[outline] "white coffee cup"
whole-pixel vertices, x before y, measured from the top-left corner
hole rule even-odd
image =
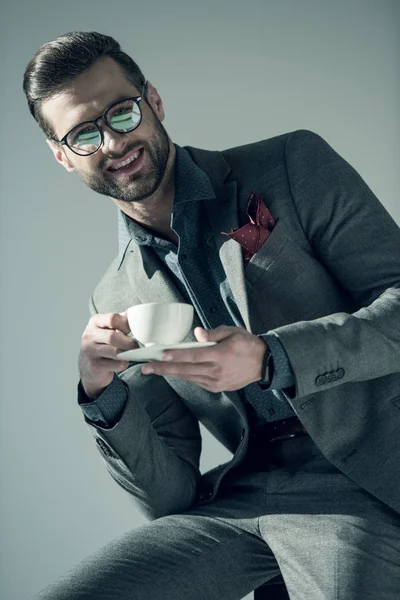
[[[194,313],[193,305],[175,302],[159,303],[155,302],[131,306],[127,311],[127,317],[132,336],[135,340],[147,347],[155,345],[172,345],[177,344],[183,341],[189,333],[193,323]]]

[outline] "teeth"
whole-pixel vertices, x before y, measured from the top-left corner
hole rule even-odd
[[[135,160],[139,155],[140,151],[138,151],[126,160],[120,163],[116,164],[111,167],[112,170],[117,170],[121,168],[126,166]]]

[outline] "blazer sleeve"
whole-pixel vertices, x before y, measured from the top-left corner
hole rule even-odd
[[[151,519],[188,510],[194,503],[200,478],[199,463],[201,448],[201,438],[198,420],[188,409],[182,400],[163,378],[155,376],[142,376],[139,365],[134,365],[117,375],[129,392],[125,407],[119,420],[112,428],[106,428],[84,416],[85,421],[91,432],[109,473],[121,488],[125,490],[141,512]],[[90,303],[90,314],[97,312],[92,299]]]
[[[340,312],[312,320],[295,322],[272,330],[283,344],[295,375],[296,385],[290,400],[350,382],[373,379],[400,372],[400,230],[396,223],[357,172],[318,135],[309,131],[296,131],[289,136],[286,145],[286,167],[292,198],[300,225],[317,258],[351,296],[358,310],[352,313]],[[334,376],[323,376],[325,372]]]

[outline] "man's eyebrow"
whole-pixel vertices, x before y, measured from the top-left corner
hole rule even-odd
[[[81,119],[69,128],[68,132],[69,131],[74,128],[83,123],[90,122],[95,120],[106,112],[110,107],[119,102],[128,98],[132,98],[139,97],[138,93],[135,95],[127,93],[125,94],[121,94],[115,99],[111,102],[104,106],[103,109],[98,111],[96,115],[92,118],[89,118]]]

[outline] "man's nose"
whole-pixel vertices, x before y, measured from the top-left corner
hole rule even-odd
[[[128,136],[125,134],[112,131],[105,123],[103,129],[103,147],[102,149],[104,153],[121,154],[126,146],[128,142]]]

